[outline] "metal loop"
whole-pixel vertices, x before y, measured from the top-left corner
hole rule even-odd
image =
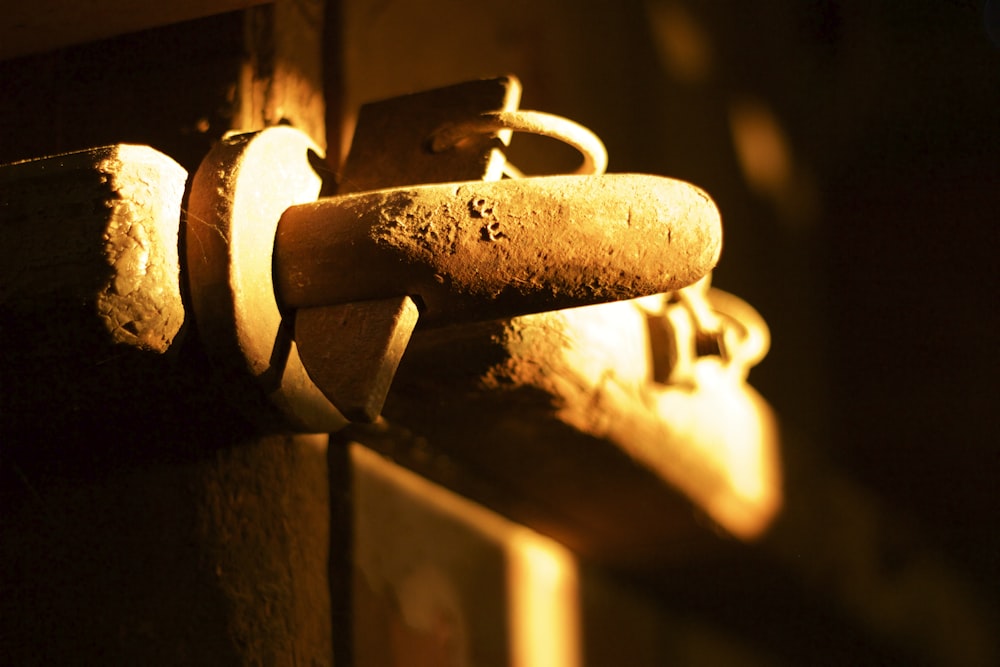
[[[707,295],[708,301],[720,320],[724,357],[729,364],[743,370],[744,377],[749,369],[761,361],[767,354],[770,344],[770,332],[764,319],[750,304],[732,294],[716,289],[711,289]]]
[[[677,291],[676,295],[678,299],[690,313],[695,323],[699,333],[708,334],[715,334],[721,331],[721,323],[716,313],[709,304],[708,295],[710,289],[712,273],[708,273],[696,282]]]
[[[770,345],[770,333],[766,323],[760,314],[745,301],[727,292],[710,287],[711,273],[697,282],[676,292],[676,297],[687,312],[694,326],[695,335],[712,338],[717,343],[720,357],[741,382],[752,367],[765,357]]]
[[[431,151],[443,152],[452,148],[471,135],[497,133],[505,130],[542,135],[561,141],[577,149],[583,155],[583,163],[572,173],[590,175],[603,174],[607,167],[607,152],[602,142],[593,132],[574,122],[559,116],[535,111],[520,110],[488,112],[470,119],[440,126],[431,137]],[[521,173],[516,168],[508,164],[507,173],[513,177]]]

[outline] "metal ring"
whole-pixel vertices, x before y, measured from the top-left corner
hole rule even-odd
[[[289,206],[314,201],[320,192],[320,180],[308,161],[308,151],[320,152],[307,135],[293,128],[278,126],[255,133],[229,136],[215,146],[199,167],[192,181],[186,221],[187,270],[195,321],[207,351],[219,371],[228,377],[229,398],[265,428],[327,434],[343,427],[347,421],[308,376],[291,335],[291,323],[284,320],[277,302],[271,274],[275,235],[281,215]]]
[[[719,344],[721,354],[727,366],[736,370],[737,374],[744,378],[750,369],[765,357],[770,346],[770,332],[764,319],[750,304],[730,293],[711,287],[711,273],[675,293],[689,314],[698,333],[715,336]]]
[[[454,147],[470,135],[497,133],[505,130],[535,134],[559,140],[577,149],[583,155],[583,163],[572,173],[587,175],[599,175],[606,171],[608,161],[606,148],[598,137],[585,127],[562,117],[537,111],[518,110],[488,112],[467,120],[443,125],[431,137],[431,149],[435,152],[442,152]]]

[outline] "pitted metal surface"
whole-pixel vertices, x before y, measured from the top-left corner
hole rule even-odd
[[[713,269],[721,248],[721,225],[715,205],[702,190],[681,181],[649,175],[616,174],[600,176],[566,176],[409,187],[336,197],[289,208],[279,224],[275,250],[275,285],[282,303],[289,309],[407,295],[422,303],[421,324],[428,325],[500,318],[673,291],[694,282]]]

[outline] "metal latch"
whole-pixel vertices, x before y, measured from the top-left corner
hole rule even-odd
[[[203,162],[192,182],[186,222],[187,271],[197,328],[215,361],[249,390],[242,402],[259,408],[264,395],[294,429],[334,432],[349,420],[372,420],[377,416],[412,329],[487,320],[674,291],[703,278],[716,264],[721,244],[720,216],[709,197],[693,185],[658,176],[602,173],[606,159],[603,146],[591,132],[565,119],[516,109],[520,86],[509,76],[391,100],[364,108],[336,196],[319,198],[321,182],[309,159],[320,152],[305,135],[287,126],[226,138]],[[580,175],[521,178],[502,154],[513,130],[546,133],[573,144],[585,155]],[[385,143],[399,159],[387,165]],[[366,164],[366,154],[383,156]]]
[[[95,385],[111,381],[127,390],[134,385],[128,370],[111,372],[108,359],[165,357],[186,321],[223,377],[227,396],[266,429],[332,433],[350,421],[375,420],[412,331],[671,292],[699,280],[715,266],[721,245],[720,217],[710,198],[695,186],[659,176],[603,173],[608,160],[601,141],[586,128],[549,114],[519,110],[520,84],[511,76],[468,83],[364,105],[333,196],[322,197],[320,149],[303,133],[286,125],[225,138],[206,157],[185,191],[186,172],[169,158],[148,147],[114,146],[5,166],[0,172],[0,209],[6,260],[0,282],[6,337],[14,347],[75,350],[80,375],[93,375],[87,364],[110,370]],[[526,177],[507,160],[506,149],[513,132],[544,134],[577,148],[583,159],[570,175]],[[52,311],[65,315],[53,324]]]

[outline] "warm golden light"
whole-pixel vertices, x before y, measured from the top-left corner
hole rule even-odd
[[[765,530],[781,506],[780,468],[776,423],[769,407],[750,386],[737,387],[728,374],[732,371],[720,362],[703,357],[694,367],[698,390],[691,392],[673,388],[659,392],[656,398],[656,409],[663,420],[671,425],[689,450],[691,465],[686,474],[672,481],[701,506],[710,517],[731,533],[746,540],[757,537]]]
[[[647,5],[651,25],[662,66],[674,78],[685,83],[694,83],[708,79],[712,69],[712,49],[707,35],[697,21],[681,4],[674,2],[654,2]]]
[[[510,592],[510,615],[512,664],[516,667],[577,667],[581,662],[580,655],[579,600],[576,560],[566,549],[552,541],[525,529],[514,532],[508,543]]]
[[[790,186],[792,178],[792,159],[787,141],[779,123],[771,109],[759,101],[746,99],[732,104],[730,110],[730,124],[735,149],[745,178],[750,186],[761,194],[775,198]]]
[[[662,296],[559,312],[569,344],[560,349],[561,360],[589,390],[565,404],[558,417],[578,429],[614,443],[691,500],[723,528],[744,540],[760,536],[771,523],[782,505],[781,468],[776,421],[768,404],[744,381],[747,370],[767,351],[767,326],[745,313],[746,338],[730,352],[753,357],[727,360],[717,356],[673,355],[670,377],[655,376],[647,319],[663,317],[664,301]],[[669,320],[677,341],[691,343],[696,325],[687,314]],[[738,299],[729,296],[725,310],[736,312]],[[716,304],[721,304],[722,295],[713,293]],[[738,309],[753,311],[745,303]]]
[[[581,660],[577,564],[573,555],[558,543],[397,466],[361,446],[351,447],[355,467],[355,579],[353,592],[355,609],[354,648],[356,665],[466,667],[482,664],[511,665],[515,667],[579,667]]]
[[[772,109],[762,101],[750,98],[744,98],[731,103],[729,113],[730,127],[734,148],[741,170],[749,188],[775,205],[782,221],[802,223],[809,223],[816,214],[818,195],[815,184],[808,169],[796,160],[790,143],[778,119]]]

